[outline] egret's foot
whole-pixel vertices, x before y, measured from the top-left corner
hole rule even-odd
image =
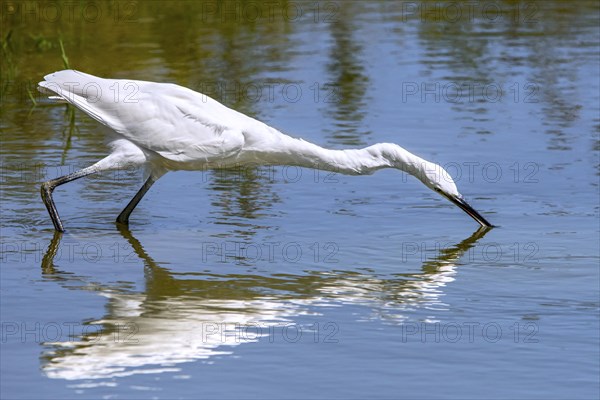
[[[65,230],[59,216],[55,205],[53,200],[52,193],[55,187],[52,181],[47,181],[49,182],[44,182],[41,186],[41,196],[44,203],[48,211],[51,218],[56,231],[61,232],[65,232]]]
[[[129,215],[124,215],[124,213],[120,213],[116,220],[116,223],[120,225],[127,226],[129,225]]]
[[[125,226],[129,226],[129,218],[131,214],[137,205],[156,180],[156,176],[150,175],[149,177],[133,198],[121,212],[117,218],[116,222]]]

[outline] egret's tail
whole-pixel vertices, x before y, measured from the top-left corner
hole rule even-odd
[[[75,96],[85,99],[98,95],[98,88],[104,87],[103,83],[104,79],[74,70],[63,70],[44,76],[45,80],[38,83],[38,90],[42,93],[50,95],[50,99],[75,103]]]
[[[104,93],[105,98],[109,91],[108,85],[105,79],[101,78],[74,70],[64,70],[49,74],[44,77],[45,80],[38,83],[38,90],[42,93],[50,95],[49,98],[60,102],[67,102],[72,104],[103,124],[111,126],[110,121],[106,121],[106,114],[98,107]]]

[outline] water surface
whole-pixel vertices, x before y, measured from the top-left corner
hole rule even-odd
[[[1,206],[1,398],[509,398],[599,398],[599,92],[598,2],[479,2],[469,7],[457,2],[297,2],[267,3],[155,2],[95,2],[95,9],[61,1],[49,3],[6,3],[2,9]],[[474,221],[412,178],[391,169],[361,178],[288,167],[170,173],[160,179],[132,214],[130,229],[117,229],[114,219],[144,181],[140,171],[124,170],[93,176],[57,188],[54,198],[68,232],[56,235],[39,195],[39,183],[89,165],[106,155],[101,128],[84,114],[50,103],[35,91],[35,84],[46,74],[63,68],[59,38],[71,67],[100,76],[173,82],[195,89],[291,134],[330,148],[358,147],[377,142],[394,142],[447,168],[470,203],[498,228],[482,232]]]

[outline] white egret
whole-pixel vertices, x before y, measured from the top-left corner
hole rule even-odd
[[[145,166],[148,177],[143,186],[117,217],[117,223],[127,224],[131,213],[156,180],[170,170],[202,170],[216,168],[229,168],[247,165],[290,165],[327,170],[350,175],[370,174],[382,168],[396,168],[414,176],[426,185],[459,207],[483,226],[493,226],[463,199],[451,177],[441,166],[418,157],[396,144],[380,143],[361,149],[329,150],[300,139],[293,138],[259,121],[229,108],[205,95],[177,85],[134,80],[105,79],[73,70],[64,70],[45,76],[39,87],[40,92],[50,95],[51,99],[68,102],[109,128],[108,145],[113,149],[109,155],[89,167],[43,183],[41,187],[41,195],[56,230],[63,232],[64,228],[57,211],[52,195],[54,189],[58,186],[93,173],[128,166]]]

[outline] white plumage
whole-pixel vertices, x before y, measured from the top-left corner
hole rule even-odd
[[[228,168],[249,165],[290,165],[327,170],[351,175],[370,174],[381,168],[396,168],[415,176],[431,189],[436,191],[460,207],[483,226],[492,226],[463,200],[449,174],[440,166],[420,158],[395,144],[381,143],[361,149],[329,150],[300,139],[293,138],[259,121],[229,108],[207,96],[177,85],[134,80],[105,79],[73,70],[64,70],[47,75],[39,85],[39,90],[55,100],[68,102],[111,129],[111,137],[107,138],[112,151],[108,156],[89,167],[75,173],[46,182],[41,187],[42,196],[57,231],[65,231],[52,198],[54,187],[92,173],[134,165],[147,168],[150,177],[116,220],[126,225],[133,209],[156,180],[170,170],[202,170],[216,168]]]

